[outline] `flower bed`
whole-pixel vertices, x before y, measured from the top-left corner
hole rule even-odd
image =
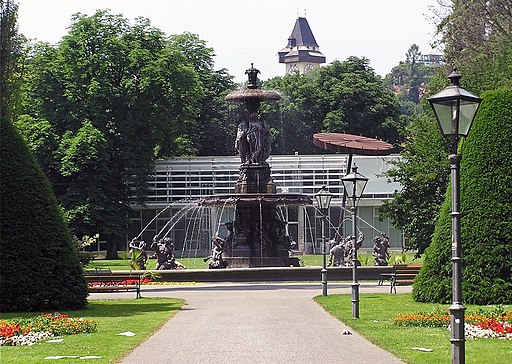
[[[53,314],[43,314],[30,318],[15,318],[8,320],[0,320],[0,346],[9,345],[9,346],[26,345],[32,345],[38,341],[55,336],[69,335],[81,333],[91,333],[97,331],[96,322],[91,320],[85,320],[81,318],[71,318],[64,314],[55,313]]]
[[[468,338],[503,338],[512,339],[512,313],[505,311],[499,307],[491,310],[482,310],[472,313],[470,312],[465,314],[465,336]],[[413,314],[400,314],[394,317],[393,322],[395,325],[409,327],[409,326],[424,327],[448,327],[450,330],[450,315],[445,311],[439,310],[429,313],[420,312]]]

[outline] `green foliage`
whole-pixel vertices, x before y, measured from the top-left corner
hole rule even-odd
[[[464,77],[464,83],[468,89],[478,94],[486,90],[491,90],[501,87],[512,87],[512,0],[489,1],[475,0],[457,1],[453,0],[445,3],[445,8],[442,13],[438,14],[440,21],[437,25],[437,32],[444,49],[444,58],[449,67],[457,66]]]
[[[235,121],[228,118],[228,108],[224,99],[226,95],[234,86],[232,79],[226,69],[214,70],[214,50],[206,46],[206,42],[194,34],[186,32],[182,34],[170,36],[170,46],[181,51],[197,72],[202,88],[202,94],[199,103],[199,110],[196,122],[188,124],[186,139],[182,144],[187,146],[181,154],[190,155],[194,154],[205,155],[229,155],[234,153],[234,143],[236,126]]]
[[[320,151],[311,143],[311,135],[320,132],[335,132],[376,137],[395,144],[400,142],[400,131],[403,126],[399,117],[399,102],[392,92],[384,89],[382,81],[369,65],[369,60],[364,58],[350,57],[343,62],[335,61],[328,66],[322,67],[304,75],[288,75],[282,78],[277,77],[265,83],[265,87],[281,91],[284,99],[277,105],[270,105],[264,110],[275,135],[273,149],[275,153],[311,153]]]
[[[437,70],[437,67],[422,64],[420,61],[421,53],[417,45],[413,43],[407,52],[405,61],[401,61],[397,66],[393,67],[391,71],[384,79],[384,85],[389,89],[394,91],[398,96],[401,102],[412,102],[416,104],[420,103],[421,98],[421,94],[424,90]]]
[[[36,161],[11,123],[3,120],[0,123],[1,142],[0,147],[0,196],[1,200],[0,219],[0,253],[2,260],[0,267],[0,311],[22,311],[83,308],[86,304],[87,290],[80,265],[73,246],[71,236],[47,179]]]
[[[45,314],[41,314],[30,318],[17,317],[7,320],[10,323],[20,325],[20,333],[35,332],[51,332],[54,336],[71,335],[82,333],[92,333],[97,332],[97,325],[95,321],[91,320],[85,320],[77,318],[72,318],[65,314],[55,313],[49,313]]]
[[[512,302],[512,176],[510,172],[512,168],[512,88],[486,92],[482,96],[483,100],[469,135],[460,148],[461,158],[461,234],[463,267],[462,286],[464,302],[483,304]],[[445,302],[450,301],[451,285],[451,262],[450,258],[451,234],[450,202],[451,196],[450,189],[446,194],[431,246],[427,249],[423,267],[415,282],[413,291],[416,301]]]
[[[84,235],[80,240],[75,235],[73,238],[73,243],[77,253],[82,268],[84,268],[94,259],[94,255],[91,252],[83,250],[93,244],[97,243],[100,234],[96,234],[93,236]]]
[[[352,319],[351,294],[320,296],[315,297],[315,301],[322,305],[326,311],[373,343],[399,357],[403,362],[414,364],[442,364],[450,362],[450,332],[444,327],[406,327],[394,325],[393,318],[400,314],[413,314],[417,312],[430,312],[442,309],[447,310],[449,306],[441,307],[437,304],[415,302],[409,294],[402,294],[394,295],[386,293],[382,294],[360,294],[360,319]],[[510,340],[486,339],[467,340],[465,344],[467,362],[477,363],[498,364],[511,361]],[[414,347],[431,348],[433,352],[423,352],[410,349]],[[468,311],[475,311],[480,308],[468,305]],[[504,307],[509,312],[512,307],[509,305]]]
[[[44,357],[56,355],[56,345],[58,345],[58,354],[76,355],[83,357],[92,355],[101,356],[103,359],[93,359],[97,363],[113,363],[118,362],[157,330],[174,315],[178,312],[185,301],[171,298],[144,298],[129,300],[91,300],[86,310],[67,312],[70,316],[83,318],[87,320],[94,320],[97,324],[97,332],[84,335],[68,335],[63,342],[57,344],[44,342],[28,347],[18,346],[1,348],[1,358],[2,364],[16,364],[20,363],[43,364],[50,361]],[[35,315],[29,313],[3,314],[4,320],[17,316],[29,318]],[[128,331],[135,331],[137,336],[129,337],[116,335]],[[88,360],[64,359],[59,362],[80,362]]]
[[[392,181],[400,183],[401,189],[395,193],[392,200],[386,201],[380,210],[381,216],[389,216],[394,226],[402,230],[406,237],[406,249],[416,251],[418,256],[422,254],[431,241],[435,223],[439,216],[439,209],[442,203],[449,175],[449,166],[446,149],[446,143],[440,133],[436,122],[425,101],[423,105],[425,112],[414,119],[407,128],[407,135],[403,144],[399,160],[392,162],[393,166],[385,175]]]
[[[130,191],[134,191],[139,202],[143,202],[148,188],[146,182],[153,171],[155,157],[168,157],[196,152],[197,146],[190,132],[195,126],[203,94],[201,80],[192,58],[196,49],[189,46],[187,55],[174,41],[169,41],[161,31],[151,26],[147,19],[138,18],[132,26],[120,15],[113,15],[106,11],[98,11],[92,16],[74,14],[68,33],[57,45],[37,44],[27,62],[24,92],[18,125],[49,176],[74,232],[79,237],[99,232],[108,243],[108,255],[113,258],[117,255],[116,237],[124,235],[128,213]],[[198,54],[197,67],[207,67],[212,54],[207,49],[204,54]],[[198,45],[197,52],[201,50],[201,41],[194,38]]]
[[[21,63],[19,61],[23,56],[25,52],[24,47],[24,38],[18,34],[17,22],[18,14],[18,4],[11,0],[1,0],[0,3],[0,95],[0,118],[3,120],[10,120],[15,102],[17,99],[20,82]]]
[[[56,173],[54,152],[58,149],[58,137],[55,132],[53,127],[46,119],[38,119],[26,114],[19,116],[15,122],[15,125],[29,147],[31,151],[37,159],[40,165],[46,168],[44,171],[48,176],[52,175]]]

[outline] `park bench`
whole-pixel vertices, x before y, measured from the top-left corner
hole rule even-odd
[[[84,276],[87,283],[89,293],[90,292],[102,292],[125,291],[136,290],[136,298],[141,298],[140,292],[141,278],[140,274],[122,273],[113,273],[108,269],[93,269],[84,271]]]
[[[393,265],[393,269],[392,273],[384,273],[380,274],[379,279],[379,285],[383,285],[384,281],[390,281],[390,293],[396,293],[396,286],[403,285],[412,285],[416,276],[419,272],[421,268],[421,264],[397,264]]]

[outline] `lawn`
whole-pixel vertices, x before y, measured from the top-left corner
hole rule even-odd
[[[97,333],[70,335],[63,336],[64,341],[60,343],[50,343],[42,341],[32,346],[19,346],[15,347],[5,346],[0,347],[0,360],[1,364],[20,363],[49,363],[45,356],[70,356],[74,355],[83,356],[100,356],[104,358],[91,360],[95,363],[109,363],[116,362],[156,331],[171,317],[177,312],[184,303],[184,300],[168,298],[144,298],[133,300],[90,300],[88,309],[83,310],[62,312],[72,317],[96,320],[98,329]],[[14,317],[32,317],[40,313],[3,313],[0,318],[7,319]],[[128,331],[134,332],[136,336],[129,337],[116,335],[119,333]],[[76,359],[60,359],[59,363],[83,361]]]
[[[351,300],[351,295],[334,295],[314,297],[316,301],[332,315],[377,345],[391,352],[407,363],[418,364],[450,363],[450,332],[445,328],[405,327],[400,327],[393,325],[393,317],[399,313],[412,314],[419,312],[432,312],[438,308],[448,309],[448,305],[442,305],[426,303],[420,303],[413,301],[411,294],[392,295],[388,294],[361,294],[360,299],[360,319],[352,319]],[[512,363],[512,341],[501,339],[466,339],[466,363],[473,364]],[[483,306],[467,305],[467,311],[474,311]],[[434,349],[430,352],[426,352],[410,349],[414,347],[418,348]],[[504,308],[510,312],[512,306],[508,305]]]
[[[91,261],[87,267],[88,269],[95,268],[108,268],[112,270],[130,270],[130,260],[125,259],[111,260],[100,259]],[[389,260],[390,266],[393,262],[397,263],[418,264],[422,263],[422,258],[416,259],[414,261],[414,253],[398,253],[392,252]],[[208,263],[204,261],[202,257],[192,257],[190,258],[178,258],[177,260],[189,269],[208,269]],[[322,266],[322,255],[304,255],[299,257],[305,266]],[[363,265],[373,265],[373,257],[368,253],[364,252],[359,255],[359,259]],[[149,259],[148,264],[148,269],[154,269],[156,264],[156,259]]]

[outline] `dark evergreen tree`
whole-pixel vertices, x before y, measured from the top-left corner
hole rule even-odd
[[[503,304],[512,302],[512,176],[510,172],[512,168],[512,89],[501,89],[494,91],[488,91],[482,95],[483,101],[467,140],[460,147],[461,159],[461,234],[463,266],[462,285],[464,302],[478,304]],[[413,295],[417,301],[440,302],[449,302],[451,297],[451,216],[451,194],[449,189],[446,196],[431,245],[426,251],[424,266],[417,278],[413,288]]]
[[[0,198],[1,202],[0,217],[0,255],[1,259],[0,270],[0,311],[33,311],[75,309],[86,307],[87,289],[79,261],[72,243],[72,239],[48,180],[38,163],[10,122],[2,118],[0,125]]]

